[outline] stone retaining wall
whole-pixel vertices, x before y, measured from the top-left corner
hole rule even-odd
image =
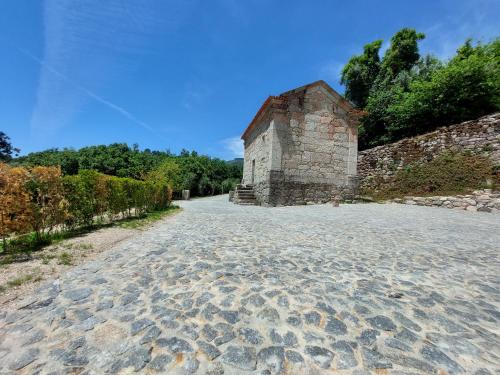
[[[485,189],[483,190],[478,190],[466,195],[448,196],[416,197],[406,197],[402,199],[394,199],[389,202],[423,206],[434,206],[461,210],[485,212],[500,213],[500,191],[493,191],[489,189]]]
[[[500,164],[500,112],[479,118],[479,119],[441,128],[429,133],[411,138],[404,139],[394,143],[377,147],[359,152],[358,157],[358,173],[361,189],[375,189],[386,181],[398,171],[411,163],[417,163],[430,161],[445,150],[469,151],[486,156],[495,164]]]

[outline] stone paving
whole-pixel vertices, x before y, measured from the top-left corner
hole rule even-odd
[[[163,373],[174,374],[394,374],[500,374],[500,267],[498,257],[500,242],[500,218],[495,215],[391,204],[343,205],[337,208],[328,205],[270,208],[232,205],[226,196],[183,202],[184,211],[90,262],[69,272],[25,299],[15,311],[0,311],[0,373],[47,374]]]

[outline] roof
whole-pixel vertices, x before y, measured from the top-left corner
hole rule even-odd
[[[304,91],[317,86],[321,86],[324,88],[337,99],[339,103],[346,111],[351,112],[354,108],[349,101],[345,99],[332,88],[323,80],[319,80],[303,86],[301,86],[296,88],[285,92],[277,96],[269,96],[264,102],[256,114],[243,133],[240,139],[246,139],[247,137],[255,127],[260,119],[262,114],[270,107],[275,104],[279,107],[281,107],[290,95]]]

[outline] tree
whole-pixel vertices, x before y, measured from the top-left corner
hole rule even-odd
[[[449,125],[482,116],[500,109],[500,39],[488,45],[471,48],[470,40],[466,41],[464,45],[458,49],[457,54],[448,64],[432,71],[429,76],[418,75],[411,83],[410,89],[400,95],[396,101],[387,108],[388,131],[391,139],[398,139],[433,130],[437,126]]]
[[[147,176],[147,180],[157,182],[162,181],[169,185],[174,191],[179,192],[182,188],[182,174],[181,169],[179,165],[174,158],[167,159],[154,170],[150,172]]]
[[[11,161],[12,164],[24,166],[32,168],[36,166],[60,166],[62,174],[66,176],[79,174],[82,170],[91,170],[112,176],[125,177],[153,182],[161,180],[169,185],[177,194],[183,189],[190,189],[193,195],[215,194],[222,191],[222,182],[226,179],[241,179],[242,173],[242,165],[228,162],[219,159],[201,155],[194,151],[182,150],[179,156],[174,155],[168,151],[152,151],[148,149],[141,151],[138,145],[129,146],[123,143],[116,143],[108,145],[88,146],[79,150],[67,149],[53,149],[29,154]],[[72,180],[68,179],[68,187],[73,189]]]
[[[434,130],[437,126],[445,126],[476,118],[489,113],[500,110],[500,38],[487,44],[474,46],[471,40],[466,40],[452,59],[445,63],[431,56],[419,57],[417,42],[424,36],[411,29],[404,29],[393,36],[391,46],[383,58],[378,76],[372,86],[364,109],[368,114],[361,119],[359,130],[359,149],[371,147]]]
[[[394,35],[391,39],[391,43],[383,58],[381,66],[381,75],[378,79],[383,79],[387,76],[393,80],[400,72],[408,71],[418,62],[420,57],[418,47],[418,42],[425,38],[425,34],[416,32],[416,30],[409,28],[403,28]]]
[[[379,51],[382,44],[382,40],[378,40],[364,46],[363,55],[353,56],[342,70],[341,83],[346,86],[345,95],[352,103],[361,108],[365,107],[369,94],[371,88],[378,75],[380,68],[380,62]]]
[[[11,160],[12,158],[12,154],[16,154],[16,155],[21,151],[17,148],[14,148],[11,143],[9,138],[4,132],[0,131],[0,161],[7,162]]]
[[[457,53],[453,60],[463,60],[469,58],[475,51],[474,47],[472,45],[472,39],[470,38],[465,41],[464,45],[460,47],[457,49]]]

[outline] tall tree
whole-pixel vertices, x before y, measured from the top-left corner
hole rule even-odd
[[[380,70],[380,62],[379,51],[382,44],[382,40],[377,40],[364,46],[363,54],[351,57],[349,61],[343,68],[340,82],[346,86],[345,95],[350,101],[358,107],[362,108],[366,105],[370,90]]]
[[[404,71],[409,71],[419,60],[420,56],[417,42],[425,38],[425,34],[416,32],[416,30],[409,28],[403,28],[394,35],[391,39],[391,43],[383,58],[381,66],[383,75],[388,75],[392,80],[400,73]]]
[[[9,138],[4,132],[0,131],[0,161],[5,161],[3,162],[10,161],[12,158],[12,154],[16,154],[20,152],[19,148],[14,148],[11,143]]]

